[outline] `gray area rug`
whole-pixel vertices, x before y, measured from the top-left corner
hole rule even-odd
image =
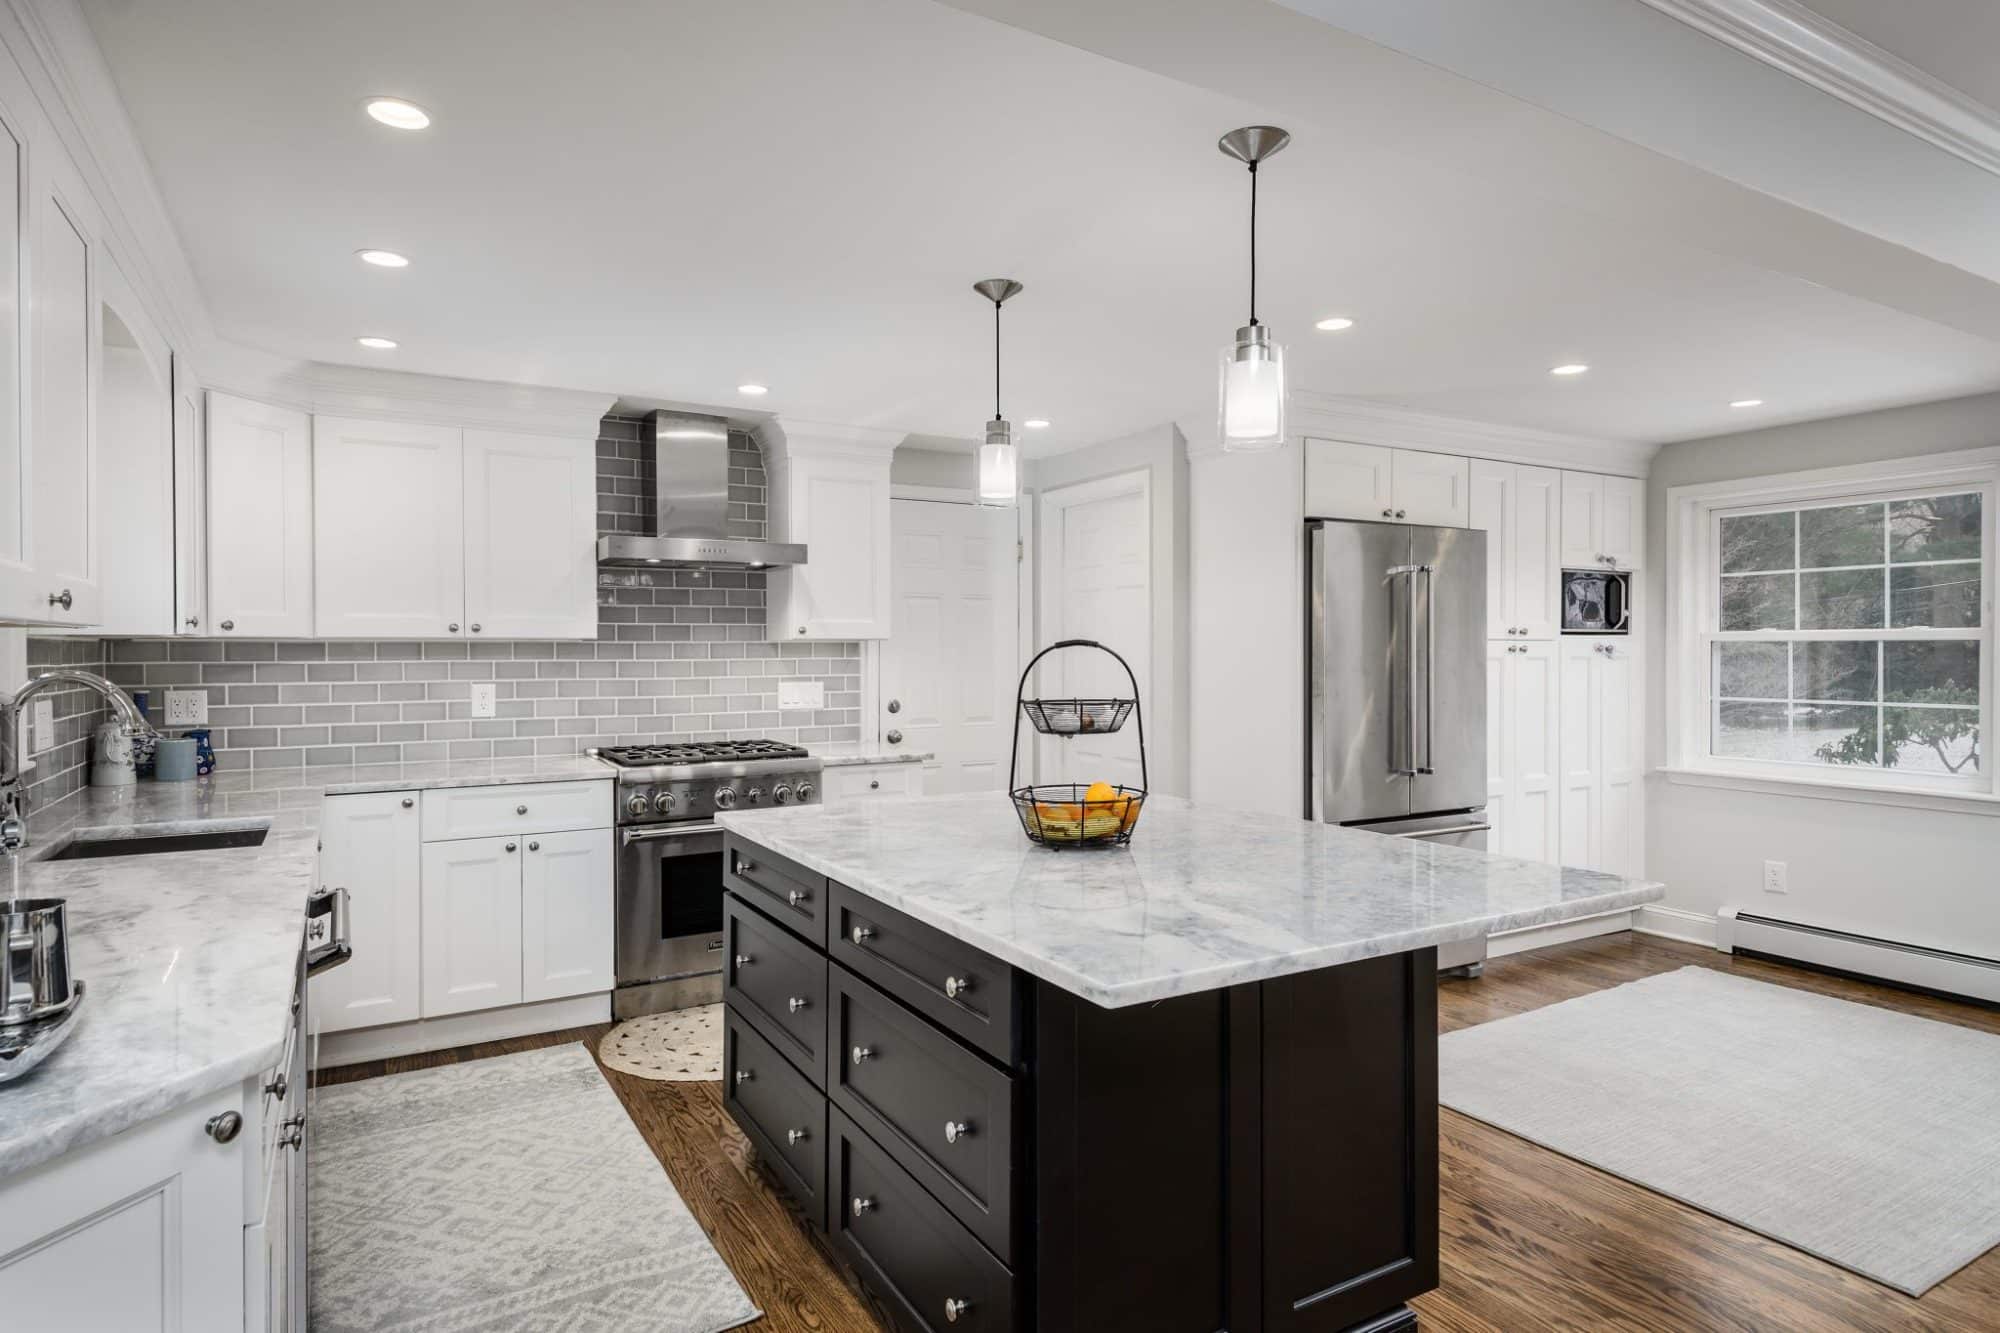
[[[1440,1039],[1440,1102],[1450,1108],[1916,1296],[2000,1242],[2000,1036],[1691,966],[1446,1035]]]
[[[573,1044],[317,1089],[310,1187],[311,1326],[315,1333],[459,1333],[471,1330],[559,1330],[570,1333],[718,1333],[760,1316],[676,1191],[583,1045]]]

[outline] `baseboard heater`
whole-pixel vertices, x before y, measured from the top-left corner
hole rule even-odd
[[[1920,946],[1725,908],[1718,913],[1717,948],[1726,952],[1746,952],[1770,956],[1906,986],[2000,1004],[2000,960]]]

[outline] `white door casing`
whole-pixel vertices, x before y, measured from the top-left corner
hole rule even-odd
[[[465,613],[462,432],[454,427],[318,416],[313,420],[314,576],[315,633],[322,637],[443,639],[462,636]]]
[[[595,441],[470,429],[464,431],[464,607],[467,634],[488,638],[594,638],[597,631]]]
[[[882,734],[900,733],[902,750],[932,752],[935,757],[924,765],[922,789],[926,794],[1001,790],[1006,783],[1018,645],[1015,516],[1013,510],[912,499],[892,500],[892,633],[883,645],[881,659]]]
[[[207,457],[210,614],[215,631],[236,637],[304,637],[313,634],[313,527],[311,426],[306,414],[211,391],[207,395]]]

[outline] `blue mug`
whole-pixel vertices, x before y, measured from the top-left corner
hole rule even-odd
[[[195,742],[196,774],[200,776],[210,775],[216,768],[216,756],[211,743],[210,731],[206,729],[195,729],[186,733],[187,737]]]

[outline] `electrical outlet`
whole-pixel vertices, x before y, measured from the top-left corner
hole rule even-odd
[[[825,687],[823,682],[814,680],[780,681],[778,691],[778,706],[780,710],[817,710],[825,707]]]
[[[56,744],[56,734],[53,705],[53,700],[44,698],[34,701],[31,723],[33,737],[30,749],[31,754],[44,753]]]
[[[477,719],[495,717],[497,705],[497,688],[494,682],[474,682],[471,686],[470,702],[472,716]]]
[[[176,690],[170,689],[165,691],[164,725],[169,728],[201,727],[207,725],[208,697],[204,690]]]
[[[1781,894],[1788,892],[1787,881],[1787,862],[1767,859],[1764,863],[1764,877],[1763,884],[1765,892]]]

